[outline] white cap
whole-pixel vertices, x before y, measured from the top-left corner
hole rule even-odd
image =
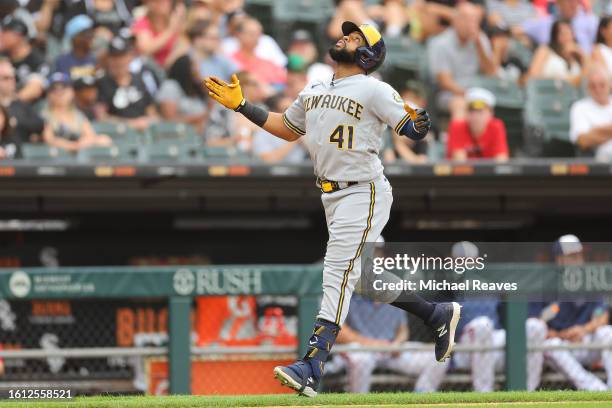
[[[490,91],[486,89],[482,88],[474,87],[475,88],[470,88],[466,91],[465,98],[468,106],[473,105],[477,109],[481,109],[486,106],[490,108],[494,108],[496,102],[495,95]]]
[[[479,256],[479,249],[474,243],[467,241],[456,242],[452,247],[451,252],[451,256],[454,258],[475,258]]]
[[[583,247],[578,237],[572,234],[568,234],[560,237],[556,241],[553,246],[553,253],[556,255],[570,255],[580,253],[583,251]]]

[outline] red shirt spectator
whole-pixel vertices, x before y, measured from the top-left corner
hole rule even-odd
[[[148,11],[146,15],[136,20],[133,24],[132,31],[136,39],[137,47],[140,53],[150,56],[161,66],[165,66],[171,53],[177,42],[181,31],[185,22],[185,8],[181,3],[173,9],[171,0],[148,0],[144,3],[147,5]]]
[[[238,66],[240,71],[251,72],[256,79],[266,84],[274,84],[285,83],[287,79],[287,74],[285,70],[268,60],[262,59],[253,54],[251,55],[247,55],[239,50],[230,57]]]
[[[251,73],[261,82],[269,85],[286,83],[287,75],[285,68],[278,65],[269,60],[258,57],[254,51],[262,34],[262,26],[258,21],[252,18],[246,18],[240,24],[237,29],[237,37],[240,47],[231,57],[234,62],[238,65],[240,70]]]
[[[468,112],[466,120],[453,120],[449,126],[447,148],[447,158],[456,160],[475,159],[491,159],[506,160],[508,156],[508,151],[505,126],[501,120],[493,117],[492,111],[495,101],[493,93],[481,88],[472,88],[467,91],[466,96],[468,104]]]

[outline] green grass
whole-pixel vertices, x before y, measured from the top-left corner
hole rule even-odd
[[[549,391],[544,392],[446,393],[419,394],[413,393],[373,393],[364,395],[348,394],[323,394],[313,399],[291,395],[217,396],[115,397],[108,396],[88,397],[77,397],[69,401],[0,401],[0,408],[17,407],[57,408],[61,407],[78,408],[168,408],[215,407],[276,407],[285,406],[356,407],[384,406],[388,408],[403,407],[415,408],[419,407],[452,408],[462,407],[567,408],[571,407],[588,408],[612,408],[612,392]]]

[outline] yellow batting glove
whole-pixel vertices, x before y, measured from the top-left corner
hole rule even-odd
[[[234,73],[231,78],[231,83],[228,83],[216,77],[209,77],[205,79],[204,84],[208,90],[208,95],[227,108],[234,110],[238,110],[245,102],[237,76]]]
[[[417,113],[416,112],[408,103],[404,103],[404,107],[405,111],[409,114],[412,121],[415,121],[417,117]]]

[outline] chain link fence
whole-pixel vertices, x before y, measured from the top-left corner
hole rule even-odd
[[[52,386],[71,389],[78,394],[105,393],[144,393],[159,395],[168,394],[168,371],[167,346],[168,304],[164,299],[129,300],[125,299],[0,301],[1,344],[4,351],[22,352],[19,356],[4,357],[4,371],[0,381],[0,394],[5,395],[9,388]],[[435,361],[431,332],[421,321],[390,305],[373,302],[355,295],[349,315],[326,367],[322,390],[330,392],[413,391],[425,392],[459,390],[495,391],[505,388],[505,354],[504,303],[489,299],[463,300],[463,318],[458,330],[456,352],[451,360],[441,363]],[[291,363],[295,359],[297,346],[297,296],[216,296],[195,298],[192,307],[192,393],[197,394],[240,394],[290,392],[276,383],[271,374],[274,365]],[[604,323],[573,342],[556,337],[545,324],[550,315],[565,305],[552,303],[525,322],[528,346],[526,381],[529,389],[609,389],[611,382],[608,372],[612,369],[612,327]],[[574,305],[576,310],[607,318],[607,310],[588,302]]]

